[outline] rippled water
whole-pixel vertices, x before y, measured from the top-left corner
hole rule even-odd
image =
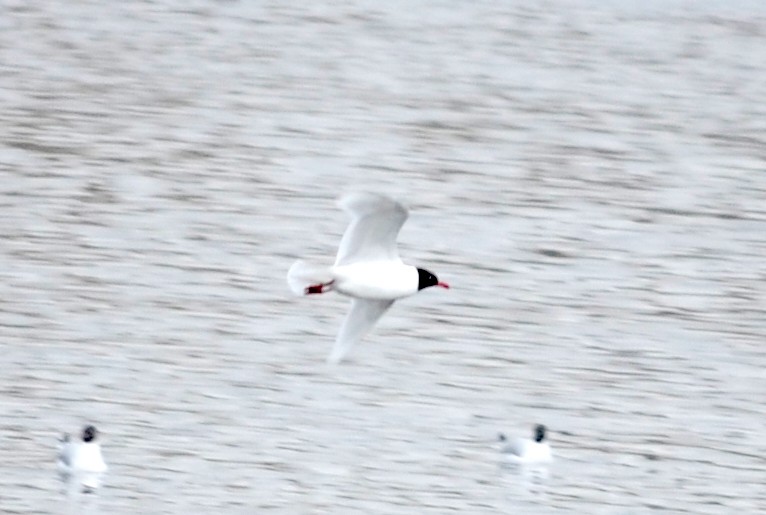
[[[110,472],[102,492],[80,511],[110,513],[508,513],[512,512],[643,513],[655,508],[678,513],[751,513],[766,510],[766,349],[766,73],[763,66],[766,8],[761,2],[612,2],[353,2],[300,6],[279,2],[2,2],[0,9],[0,341],[4,371],[0,380],[0,512],[51,513],[66,509],[54,465],[56,437],[89,421],[101,428]],[[291,298],[283,276],[294,257],[332,256],[347,221],[333,202],[344,191],[379,188],[407,200],[413,212],[400,237],[404,259],[430,268],[454,286],[449,292],[429,290],[396,305],[346,364],[334,369],[324,365],[348,301],[334,296]],[[527,434],[536,421],[548,424],[557,459],[546,480],[534,480],[498,461],[496,433]]]

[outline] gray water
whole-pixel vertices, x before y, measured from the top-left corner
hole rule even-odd
[[[0,512],[57,514],[67,507],[54,471],[56,438],[91,421],[101,429],[110,473],[85,512],[118,513],[578,513],[753,513],[766,510],[766,201],[766,3],[741,1],[607,2],[342,2],[323,5],[252,1],[69,2],[17,0],[0,3],[0,419]],[[413,211],[399,238],[404,260],[431,269],[454,288],[426,291],[397,303],[348,361],[333,369],[324,364],[348,303],[337,295],[292,298],[285,283],[285,272],[295,257],[332,259],[347,220],[334,201],[345,191],[380,189],[406,201]],[[556,459],[544,480],[502,465],[497,452],[497,431],[526,436],[537,421],[549,426]]]

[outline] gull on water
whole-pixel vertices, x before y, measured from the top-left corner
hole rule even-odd
[[[85,493],[94,492],[101,484],[102,476],[108,469],[103,457],[98,439],[98,431],[94,426],[88,425],[83,429],[78,441],[73,441],[67,433],[60,439],[57,466],[59,474],[66,483],[79,485]]]
[[[544,425],[539,424],[534,427],[533,439],[523,438],[517,438],[510,440],[502,433],[499,434],[499,440],[505,444],[501,451],[508,459],[514,462],[530,464],[535,463],[546,463],[552,461],[552,454],[550,446],[547,440],[547,430]]]

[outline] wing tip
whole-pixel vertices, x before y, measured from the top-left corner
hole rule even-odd
[[[346,342],[336,341],[336,342],[326,360],[327,366],[336,366],[341,363],[344,359],[350,352],[357,342]]]
[[[408,208],[399,200],[395,196],[384,193],[365,191],[348,192],[337,200],[337,205],[342,209],[352,214],[370,212],[378,210],[381,206],[385,209],[398,209],[407,214]]]

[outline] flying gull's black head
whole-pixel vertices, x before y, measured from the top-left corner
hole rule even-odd
[[[546,433],[546,428],[544,425],[538,424],[535,428],[535,441],[537,442],[541,442],[545,439]]]
[[[95,427],[91,425],[88,426],[83,429],[82,440],[85,442],[90,442],[96,439],[97,435],[97,431]]]
[[[432,286],[439,286],[448,289],[449,285],[444,282],[440,282],[436,276],[427,270],[418,268],[417,270],[419,276],[418,291]]]

